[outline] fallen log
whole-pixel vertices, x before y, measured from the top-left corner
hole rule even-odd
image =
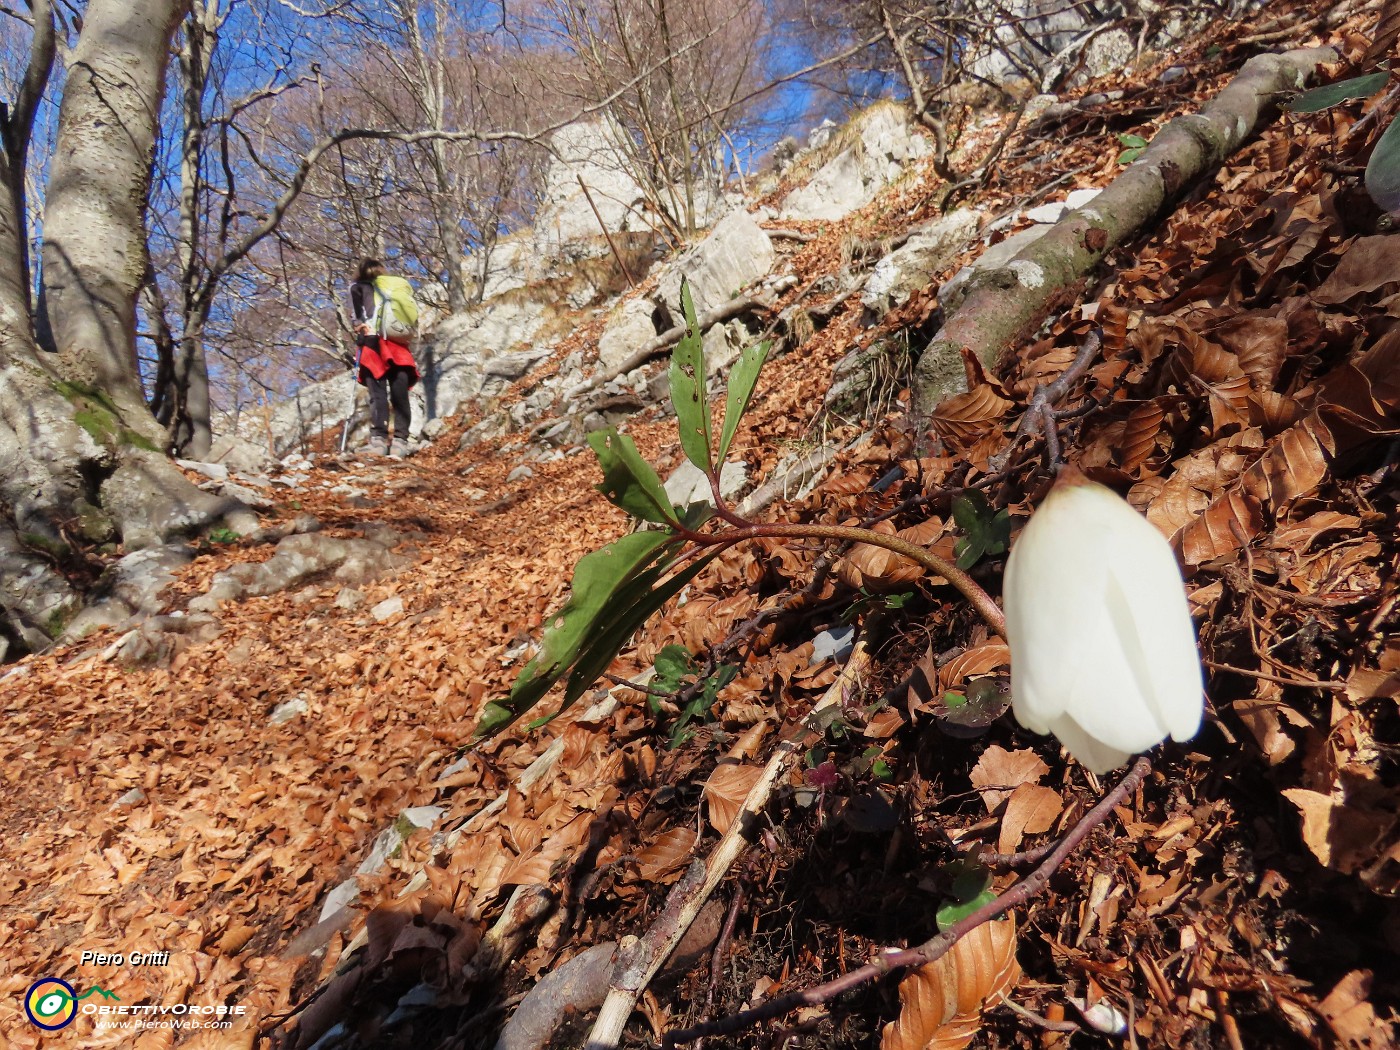
[[[971,279],[968,293],[924,351],[914,370],[912,413],[917,424],[925,427],[939,401],[964,389],[963,348],[971,351],[987,366],[1039,326],[1056,298],[1067,288],[1086,277],[1108,253],[1145,227],[1201,177],[1219,165],[1275,114],[1280,96],[1301,88],[1319,66],[1339,58],[1332,48],[1306,48],[1279,55],[1261,55],[1250,59],[1232,81],[1198,113],[1175,118],[1160,131],[1143,154],[1086,206],[1064,216],[1049,233],[1025,248],[1003,268],[978,274]]]

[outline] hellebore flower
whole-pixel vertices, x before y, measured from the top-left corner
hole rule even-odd
[[[1004,579],[1004,605],[1011,658],[1013,711],[1019,723],[1036,733],[1053,733],[1068,752],[1097,775],[1118,766],[1169,736],[1179,741],[1195,736],[1203,713],[1203,680],[1193,627],[1176,558],[1164,537],[1120,497],[1068,467],[1022,531],[1009,556]]]

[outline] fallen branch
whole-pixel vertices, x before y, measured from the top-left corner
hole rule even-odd
[[[784,228],[764,228],[770,238],[788,239],[802,243],[810,243],[820,238],[820,234]]]
[[[785,779],[803,752],[802,733],[796,738],[781,742],[759,780],[747,794],[741,809],[707,861],[696,861],[672,890],[663,909],[644,937],[625,948],[613,976],[612,985],[584,1050],[614,1050],[642,991],[677,945],[701,909],[745,849],[776,785]],[[871,662],[863,640],[856,645],[842,672],[813,710],[809,723],[822,711],[843,703]]]
[[[913,386],[913,416],[922,428],[943,398],[964,388],[963,349],[971,350],[987,367],[1040,324],[1056,298],[1077,281],[1084,279],[1107,255],[1161,213],[1203,175],[1217,167],[1273,114],[1281,95],[1299,89],[1321,64],[1338,59],[1331,48],[1310,48],[1279,55],[1260,55],[1249,60],[1235,79],[1198,113],[1175,118],[1156,135],[1148,149],[1090,203],[1064,217],[1043,237],[1027,247],[1004,268],[974,276],[970,291],[917,361]]]
[[[1150,771],[1151,765],[1147,757],[1139,757],[1124,779],[1077,823],[1048,857],[1032,874],[945,931],[915,948],[881,950],[874,961],[831,982],[780,997],[752,1009],[721,1020],[666,1034],[662,1044],[664,1050],[711,1035],[732,1035],[762,1021],[778,1017],[798,1008],[822,1005],[843,994],[899,969],[933,962],[945,955],[961,938],[979,926],[1027,902],[1045,889],[1051,876],[1063,863],[1070,853],[1134,791]]]

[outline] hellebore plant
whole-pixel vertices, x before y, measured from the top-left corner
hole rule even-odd
[[[962,569],[915,543],[869,529],[831,525],[751,522],[727,506],[720,493],[719,476],[742,415],[747,408],[768,351],[767,342],[745,348],[731,369],[722,426],[715,434],[707,395],[703,344],[688,285],[682,281],[681,296],[687,330],[672,356],[669,377],[682,451],[710,480],[715,505],[673,506],[657,473],[641,456],[630,438],[610,427],[590,433],[588,440],[604,473],[600,492],[617,506],[654,527],[631,533],[582,558],[575,567],[569,600],[546,624],[538,653],[520,672],[508,696],[486,704],[476,730],[477,740],[495,734],[534,707],[557,682],[564,682],[564,701],[555,713],[529,722],[530,729],[546,723],[588,691],[639,627],[682,589],[720,552],[741,542],[762,538],[824,539],[877,545],[914,561],[961,592],[996,633],[1005,634],[1004,617],[993,599]]]
[[[1052,733],[1071,755],[1100,775],[1170,736],[1182,742],[1198,731],[1203,711],[1203,682],[1195,635],[1176,558],[1164,537],[1120,497],[1068,466],[1025,527],[1011,551],[1004,577],[1003,598],[1011,656],[1013,711],[1019,723],[1037,733]]]
[[[654,527],[624,536],[578,561],[568,602],[547,623],[537,655],[522,669],[507,697],[487,703],[476,731],[477,739],[495,734],[535,707],[556,683],[564,682],[564,699],[556,712],[528,723],[531,728],[544,724],[587,692],[641,625],[687,585],[716,555],[735,544],[760,538],[821,539],[873,544],[910,559],[959,590],[992,629],[1007,638],[1011,651],[1014,714],[1022,725],[1038,733],[1052,732],[1072,755],[1100,774],[1171,735],[1180,741],[1195,734],[1202,715],[1202,680],[1193,631],[1173,553],[1154,528],[1117,496],[1068,467],[1022,533],[1008,560],[1004,584],[1005,613],[967,572],[919,545],[871,529],[799,523],[754,523],[735,513],[720,496],[719,475],[766,358],[768,344],[747,347],[731,370],[722,427],[714,433],[706,390],[703,345],[688,286],[682,282],[681,297],[688,330],[671,357],[670,380],[682,451],[710,480],[715,503],[673,507],[655,470],[643,460],[631,439],[610,427],[588,435],[604,476],[599,489],[611,502]],[[977,550],[1000,550],[991,532]]]

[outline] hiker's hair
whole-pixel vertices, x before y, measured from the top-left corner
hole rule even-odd
[[[380,260],[370,257],[365,257],[359,263],[357,275],[357,280],[361,282],[371,282],[385,274],[385,267]]]

